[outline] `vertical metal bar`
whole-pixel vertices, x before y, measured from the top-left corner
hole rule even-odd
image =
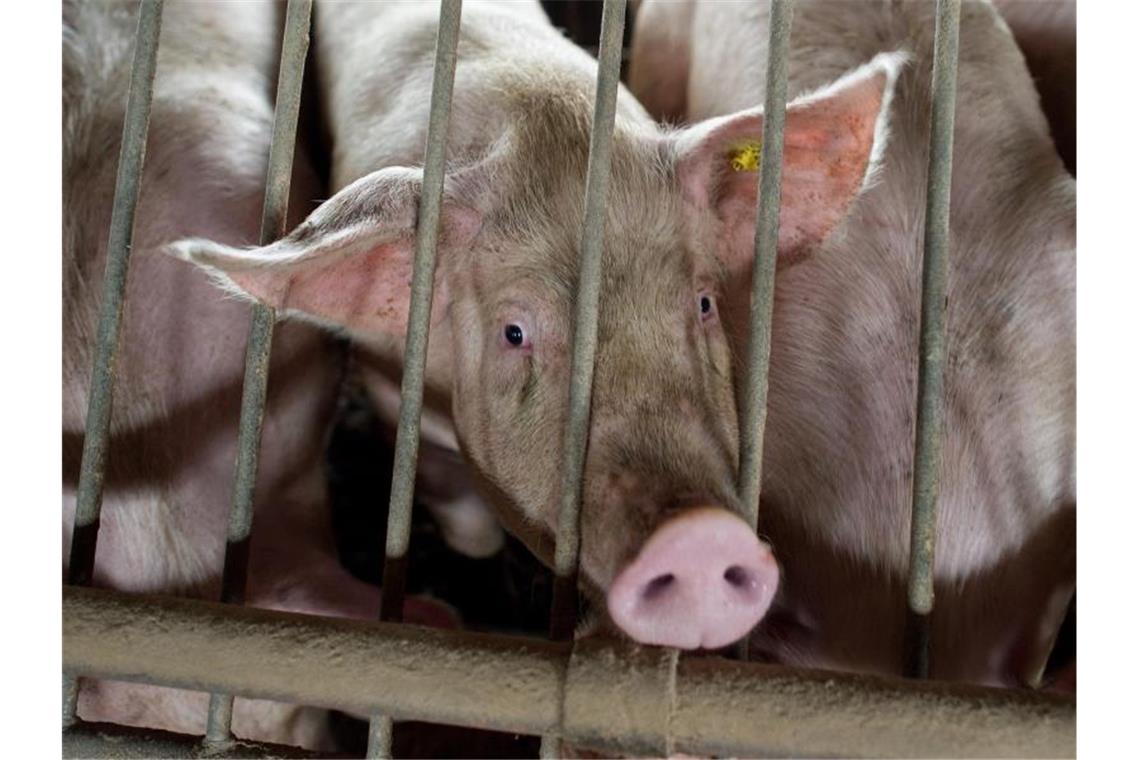
[[[767,412],[768,377],[774,286],[778,243],[782,161],[787,93],[787,53],[793,6],[792,0],[771,0],[764,123],[757,201],[757,221],[754,240],[755,252],[750,312],[750,334],[748,348],[747,383],[743,395],[738,489],[746,518],[753,526],[757,526],[762,475],[762,455]]]
[[[391,717],[381,714],[377,714],[370,721],[368,729],[368,735],[366,753],[367,758],[392,758],[393,731],[394,725]]]
[[[80,682],[79,678],[63,674],[62,679],[62,726],[65,731],[78,723],[78,717],[76,713]]]
[[[270,360],[275,317],[274,309],[258,304],[253,309],[246,350],[245,368],[232,501],[222,581],[221,601],[240,605],[245,599],[250,537]],[[280,238],[286,231],[288,205],[305,59],[308,50],[312,0],[290,0],[287,8],[276,95],[273,130],[270,148],[260,234],[260,244],[266,245]],[[208,745],[231,742],[232,694],[210,694],[205,741]]]
[[[108,241],[102,306],[100,312],[95,356],[88,401],[88,408],[69,563],[69,583],[77,585],[89,585],[93,574],[100,518],[120,332],[136,210],[142,178],[163,10],[163,0],[151,0],[140,5],[119,157]],[[74,721],[78,692],[77,679],[63,677],[63,720],[65,727]]]
[[[445,158],[463,0],[441,0],[422,187],[416,234],[416,244],[401,396],[387,528],[385,565],[381,597],[381,620],[401,620],[423,397],[423,392],[437,247],[445,176]],[[376,714],[370,722],[367,758],[391,757],[392,726],[390,717]]]
[[[938,0],[932,78],[932,104],[922,279],[923,283],[912,511],[910,559],[907,591],[908,615],[906,673],[914,677],[926,677],[928,670],[929,617],[934,603],[933,570],[943,407],[943,365],[948,258],[950,198],[960,7],[960,0]]]
[[[121,320],[128,272],[135,214],[142,178],[161,23],[162,1],[140,4],[136,40],[121,145],[107,252],[103,300],[100,316],[77,498],[74,533],[69,564],[69,582],[78,585],[88,585],[92,574],[101,504]]]
[[[577,582],[579,543],[579,516],[582,482],[588,439],[593,376],[596,348],[606,200],[610,173],[610,157],[616,110],[616,99],[619,83],[626,0],[606,0],[603,13],[596,95],[586,179],[585,206],[580,247],[579,279],[575,304],[574,340],[569,391],[569,412],[563,434],[563,463],[561,475],[561,497],[555,553],[555,572],[560,584],[555,587],[551,635],[557,641],[571,638],[576,620]]]
[[[543,760],[557,760],[563,756],[561,749],[561,739],[559,735],[555,734],[544,734],[541,738],[539,756]]]
[[[794,0],[771,0],[761,163],[758,179],[757,205],[747,367],[747,379],[743,394],[741,413],[738,490],[746,521],[758,530],[763,447],[767,413],[768,379],[775,276],[778,248],[780,194],[787,93],[787,56]],[[745,661],[748,656],[748,639],[744,638],[736,647],[734,655]]]
[[[563,460],[555,553],[555,579],[549,635],[556,640],[572,639],[577,616],[578,598],[577,581],[579,561],[581,492],[587,450],[597,335],[606,203],[610,173],[612,139],[615,122],[626,8],[626,0],[606,0],[603,6],[596,91],[587,169],[579,264],[579,276],[575,305],[574,339],[569,390],[569,412],[563,434]],[[545,758],[560,756],[560,739],[553,735],[544,735],[539,753]]]

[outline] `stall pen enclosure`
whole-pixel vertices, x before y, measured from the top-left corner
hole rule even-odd
[[[417,226],[412,299],[388,524],[381,621],[373,623],[243,608],[246,558],[275,314],[269,307],[255,306],[249,333],[237,464],[220,603],[130,595],[89,588],[94,563],[118,340],[163,9],[162,0],[141,3],[118,171],[68,579],[63,591],[63,730],[65,756],[305,756],[301,750],[236,741],[229,730],[234,694],[371,714],[368,756],[392,756],[393,721],[418,720],[542,736],[542,757],[563,755],[563,743],[637,755],[1064,756],[1075,753],[1075,699],[1038,693],[921,681],[926,672],[926,621],[933,604],[933,556],[943,357],[942,346],[958,30],[959,0],[938,0],[923,281],[918,422],[908,598],[910,680],[794,670],[735,658],[681,657],[674,649],[572,639],[577,614],[578,518],[596,338],[602,232],[627,1],[605,0],[581,239],[570,394],[549,640],[420,628],[399,623],[409,541],[435,253],[443,187],[444,155],[463,1],[441,0],[422,199]],[[767,82],[748,364],[739,488],[754,526],[760,485],[787,76],[786,52],[794,0],[771,0],[770,63]],[[75,716],[79,678],[121,679],[211,693],[204,738],[83,722]],[[312,5],[311,0],[289,0],[282,52],[261,235],[265,244],[283,235]]]

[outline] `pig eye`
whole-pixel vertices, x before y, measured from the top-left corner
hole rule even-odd
[[[700,314],[702,321],[706,321],[712,318],[715,314],[715,303],[712,296],[708,294],[701,294],[698,299],[698,303]]]
[[[509,345],[515,347],[522,347],[526,341],[526,335],[522,327],[517,324],[509,324],[505,326],[503,333],[504,338]]]

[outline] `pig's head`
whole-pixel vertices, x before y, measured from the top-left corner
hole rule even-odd
[[[724,646],[745,635],[765,614],[780,576],[770,548],[737,515],[738,403],[747,326],[762,112],[755,109],[669,132],[620,120],[615,134],[604,240],[597,353],[581,518],[581,557],[587,591],[604,602],[615,625],[638,641],[690,648]],[[450,171],[446,179],[432,317],[432,341],[448,359],[444,368],[458,440],[484,494],[511,528],[548,562],[558,513],[562,433],[567,414],[572,331],[590,124],[588,94],[522,97],[505,136],[492,150]],[[243,251],[196,239],[174,245],[176,253],[208,268],[229,290],[342,329],[361,340],[397,345],[406,330],[421,170],[388,167],[360,179],[327,201],[285,239],[263,248]],[[806,255],[832,231],[869,180],[884,138],[884,122],[899,57],[885,55],[787,109],[778,260],[785,264]]]

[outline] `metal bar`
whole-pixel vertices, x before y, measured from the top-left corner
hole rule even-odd
[[[579,275],[576,297],[568,415],[562,441],[563,460],[555,550],[555,571],[550,622],[550,637],[557,641],[571,640],[577,620],[581,492],[587,451],[597,335],[606,203],[610,175],[612,138],[615,124],[617,93],[620,81],[626,0],[605,0],[602,15],[595,99],[585,185],[584,211],[579,256]],[[541,739],[540,758],[562,757],[559,736],[545,733]]]
[[[64,730],[76,724],[78,720],[77,713],[77,705],[80,686],[78,679],[64,674],[62,678],[62,723]]]
[[[68,673],[305,704],[341,710],[531,734],[560,734],[575,744],[616,753],[664,756],[667,752],[727,756],[813,756],[1072,757],[1075,752],[1075,699],[1060,695],[838,673],[802,671],[711,657],[673,659],[670,650],[595,639],[558,642],[358,620],[325,618],[168,597],[133,596],[97,589],[65,586],[63,596],[63,664]]]
[[[539,758],[542,760],[555,760],[564,756],[562,749],[562,739],[557,733],[548,733],[541,736],[539,752]]]
[[[245,368],[232,501],[223,571],[221,601],[240,605],[245,600],[249,550],[262,428],[264,418],[275,315],[275,309],[259,304],[254,304],[245,355]],[[288,204],[305,61],[308,48],[312,0],[290,0],[287,7],[276,95],[273,130],[270,147],[259,243],[266,245],[280,238],[286,232]],[[208,744],[227,744],[232,742],[231,728],[233,696],[214,692],[209,702],[205,740]]]
[[[140,4],[136,39],[122,137],[108,243],[102,308],[100,315],[77,497],[74,534],[69,561],[69,582],[82,586],[90,582],[93,568],[105,470],[120,328],[128,273],[135,214],[142,178],[162,15],[162,1]]]
[[[401,619],[418,450],[437,247],[445,176],[446,143],[449,124],[463,0],[441,0],[422,187],[416,233],[416,246],[401,392],[401,403],[397,432],[386,536],[385,564],[381,594],[380,619],[397,621]],[[390,757],[393,726],[389,717],[378,714],[370,722],[367,758]]]
[[[563,433],[563,463],[561,475],[561,495],[555,553],[555,572],[557,577],[551,622],[551,636],[557,640],[569,639],[576,621],[577,580],[579,545],[579,516],[583,472],[586,458],[596,348],[606,201],[610,171],[610,158],[619,83],[626,0],[604,0],[595,103],[585,187],[585,206],[580,247],[579,276],[575,306],[574,340],[569,391],[569,413]]]
[[[202,747],[199,737],[153,729],[144,729],[113,724],[81,722],[63,732],[62,753],[63,758],[104,758],[116,760],[123,758],[214,758],[222,756],[229,758],[309,758],[328,757],[328,753],[314,753],[292,746],[237,740],[232,742],[222,755]]]
[[[934,556],[943,409],[943,381],[946,292],[948,261],[950,198],[960,7],[960,0],[938,0],[932,78],[932,100],[922,278],[923,287],[920,335],[916,427],[908,584],[908,619],[905,672],[913,677],[926,677],[929,671],[929,618],[934,602]]]
[[[787,88],[787,53],[793,6],[792,0],[771,0],[763,134],[757,198],[757,220],[754,242],[755,249],[750,312],[747,381],[742,401],[738,490],[747,521],[757,527],[762,477],[762,455],[767,412],[768,377],[775,274],[777,258],[782,165]]]
[[[392,750],[394,723],[390,716],[383,714],[377,714],[369,721],[366,751],[366,757],[375,757],[388,758],[392,757]]]
[[[93,573],[100,518],[119,341],[135,216],[142,178],[163,10],[163,0],[154,0],[140,5],[119,157],[108,241],[102,305],[100,312],[95,355],[88,401],[88,407],[69,562],[69,582],[78,585],[90,584]],[[79,688],[77,681],[65,677],[63,683],[63,722],[66,727],[74,721]]]
[[[778,248],[780,194],[787,93],[787,55],[794,0],[770,0],[769,35],[761,161],[757,194],[757,218],[754,241],[754,260],[750,312],[747,375],[741,406],[740,448],[737,486],[745,520],[757,531],[759,522],[759,500],[761,491],[763,445],[767,413],[768,380],[775,276]],[[748,660],[749,641],[746,636],[734,648],[735,657]]]

